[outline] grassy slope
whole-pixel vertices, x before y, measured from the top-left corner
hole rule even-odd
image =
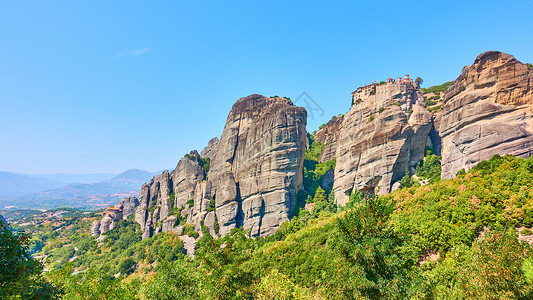
[[[129,290],[128,298],[141,295],[162,298],[172,292],[183,299],[214,298],[259,298],[278,297],[311,299],[367,297],[372,298],[530,298],[533,273],[532,247],[517,241],[516,229],[533,225],[533,159],[496,156],[455,179],[441,181],[424,186],[405,188],[377,199],[357,203],[352,209],[334,214],[325,212],[305,223],[298,218],[284,224],[276,234],[267,238],[245,239],[240,230],[222,239],[202,241],[196,260],[191,261],[179,254],[182,249],[178,240],[168,234],[160,234],[141,243],[131,226],[120,226],[110,232],[108,240],[99,248],[91,247],[81,259],[94,269],[107,270],[107,276],[121,270],[136,274],[120,281],[112,280],[98,293],[111,295],[118,290]],[[67,278],[80,278],[74,283],[66,283],[54,274],[55,282],[64,282],[68,296],[93,280],[83,280],[83,274]],[[169,265],[158,267],[157,261],[175,261]],[[136,265],[130,266],[124,263],[130,257]],[[139,282],[130,278],[144,278]]]

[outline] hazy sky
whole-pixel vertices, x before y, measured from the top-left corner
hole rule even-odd
[[[67,173],[120,172],[133,167],[153,171],[174,167],[180,158],[191,149],[201,150],[210,138],[220,135],[232,104],[239,98],[253,93],[287,96],[294,100],[303,92],[307,92],[325,112],[308,120],[308,131],[313,131],[333,115],[346,112],[350,105],[350,93],[360,85],[406,74],[423,77],[425,87],[456,79],[464,65],[471,64],[477,55],[488,50],[500,50],[511,54],[523,62],[533,62],[533,1],[448,1],[438,4],[428,1],[314,1],[58,1],[2,1],[0,7],[0,170],[29,173]]]

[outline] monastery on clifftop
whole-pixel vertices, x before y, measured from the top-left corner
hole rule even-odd
[[[386,82],[376,82],[363,86],[359,87],[356,91],[352,92],[352,102],[354,105],[366,100],[370,97],[375,95],[377,99],[382,99],[390,97],[394,94],[401,92],[406,92],[410,89],[417,89],[418,85],[408,76],[410,75],[405,75],[403,79],[400,76],[396,81],[392,78],[388,78]]]

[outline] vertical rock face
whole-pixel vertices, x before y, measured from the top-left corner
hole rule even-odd
[[[94,220],[91,227],[91,232],[92,236],[99,236],[100,234],[100,221],[98,220]]]
[[[251,236],[264,236],[275,232],[281,223],[291,218],[296,204],[296,192],[301,188],[303,160],[306,138],[306,109],[294,106],[290,100],[283,98],[268,98],[257,94],[239,99],[233,106],[220,139],[212,139],[200,156],[195,150],[181,160],[170,174],[166,171],[155,177],[141,188],[139,205],[135,213],[135,221],[141,225],[144,239],[156,232],[173,230],[183,220],[192,225],[199,234],[203,223],[214,234],[215,223],[218,223],[221,235],[226,235],[232,228],[241,227],[251,230]]]
[[[320,142],[324,144],[324,148],[319,158],[319,162],[326,162],[335,158],[336,157],[337,143],[338,138],[344,117],[345,116],[334,116],[331,120],[326,123],[324,127],[317,131],[317,132],[314,136],[315,140]]]
[[[125,221],[128,217],[128,216],[133,215],[136,207],[139,205],[139,201],[137,197],[131,196],[130,197],[126,197],[119,202],[119,206],[122,210],[122,217]]]
[[[531,87],[533,80],[533,71],[510,55],[495,51],[490,51],[479,55],[472,65],[463,68],[462,73],[454,82],[446,92],[438,127],[442,140],[442,179],[453,178],[460,169],[469,170],[479,162],[488,159],[496,154],[502,155],[506,154],[525,157],[530,156],[533,148],[533,91]]]
[[[207,209],[209,193],[206,192],[206,175],[205,171],[200,164],[200,157],[196,151],[192,151],[188,155],[179,161],[178,165],[170,174],[166,171],[155,177],[141,189],[140,198],[141,198],[139,207],[136,211],[135,221],[140,224],[143,232],[143,238],[148,238],[154,233],[171,231],[182,218],[186,222],[194,224],[197,231],[200,231],[200,222],[205,214],[205,210]]]
[[[219,141],[218,137],[215,137],[208,142],[208,146],[201,151],[200,156],[203,157],[211,158],[213,154],[215,148]]]
[[[386,84],[374,84],[360,88],[352,94],[353,100],[353,105],[349,112],[345,114],[337,140],[336,161],[334,189],[337,202],[343,206],[348,200],[350,193],[356,189],[364,192],[384,194],[390,192],[393,183],[403,177],[406,169],[410,169],[424,157],[425,148],[432,125],[432,116],[425,106],[425,101],[421,92],[417,85],[406,76],[404,80],[400,78],[395,82],[390,78]]]
[[[296,192],[301,188],[303,160],[306,140],[306,122],[307,114],[304,108],[294,106],[290,100],[283,98],[269,98],[259,95],[252,95],[241,99],[234,104],[212,158],[209,178],[211,197],[215,199],[216,207],[216,214],[220,224],[220,234],[225,235],[233,228],[242,226],[246,229],[251,229],[251,236],[264,236],[275,232],[281,223],[292,217],[296,203]]]

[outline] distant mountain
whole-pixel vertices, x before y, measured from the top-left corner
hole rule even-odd
[[[48,178],[42,178],[38,176],[22,174],[7,172],[0,172],[0,196],[16,195],[27,194],[61,187],[67,184],[66,182],[60,180]]]
[[[83,174],[71,174],[59,173],[57,174],[35,174],[34,176],[43,178],[65,182],[65,184],[76,183],[86,183],[88,184],[95,183],[111,179],[119,174],[113,173],[105,173]]]
[[[160,173],[162,172],[151,173],[147,171],[143,170],[135,169],[130,169],[118,175],[107,181],[108,182],[131,182],[137,184],[141,183],[141,185],[149,180],[155,175]],[[138,189],[140,189],[140,186],[137,186]]]
[[[74,183],[46,190],[32,190],[35,192],[13,197],[0,197],[0,203],[5,206],[12,206],[36,209],[45,208],[47,209],[64,206],[83,209],[92,209],[103,208],[117,202],[123,197],[137,195],[144,183],[149,181],[157,173],[153,173],[143,170],[131,169],[120,174],[108,180],[90,184],[84,183]]]

